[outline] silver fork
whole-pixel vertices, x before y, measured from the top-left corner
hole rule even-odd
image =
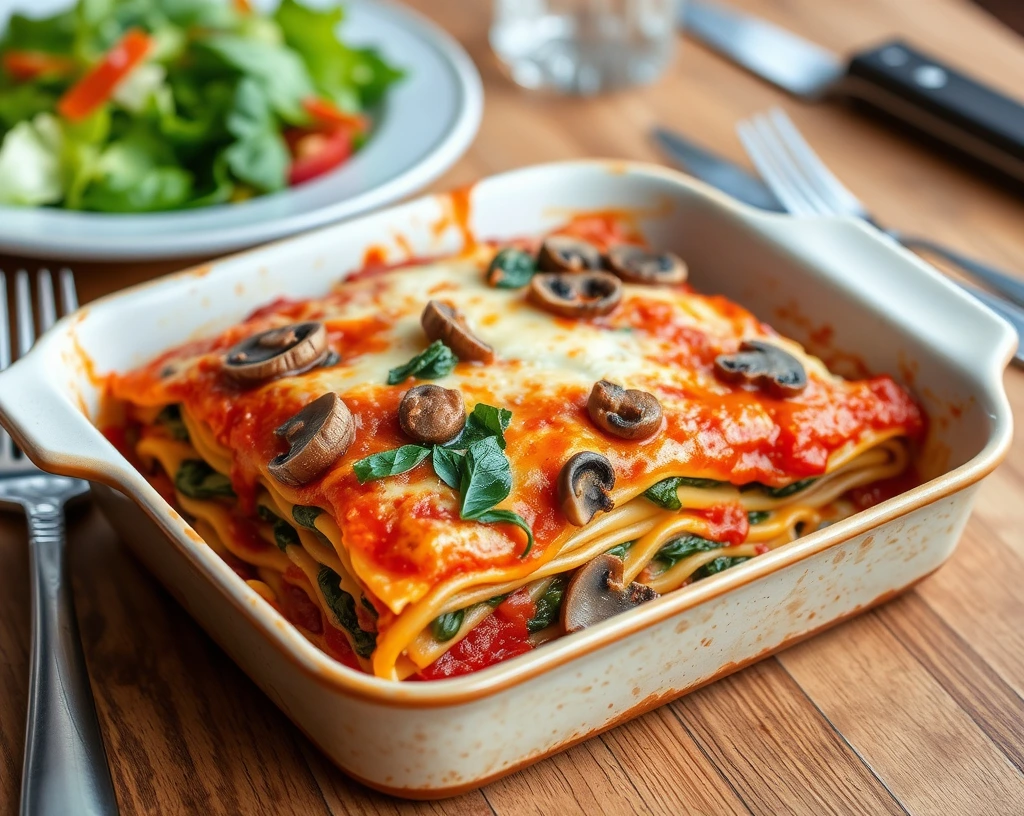
[[[10,437],[0,427],[0,510],[20,506],[28,517],[32,610],[31,673],[20,811],[23,816],[65,816],[69,814],[117,814],[117,806],[98,723],[80,639],[67,566],[65,542],[64,504],[87,495],[89,488],[86,481],[43,473],[18,451]],[[23,270],[15,273],[15,311],[8,311],[6,278],[0,270],[0,370],[11,364],[10,315],[16,314],[19,357],[25,355],[36,341],[29,274]],[[45,269],[37,274],[37,305],[42,332],[50,328],[58,316],[52,277]],[[64,268],[59,275],[63,313],[77,309],[77,296],[71,271]]]
[[[1010,300],[1018,306],[1024,307],[1024,282],[989,265],[967,257],[948,247],[925,238],[882,227],[872,216],[863,203],[850,192],[828,168],[810,146],[787,115],[776,107],[765,114],[759,114],[737,123],[737,131],[749,156],[766,182],[787,210],[795,215],[828,214],[848,215],[865,220],[911,250],[929,253],[946,259]],[[968,290],[992,307],[993,298],[974,288]],[[1019,320],[1015,309],[1011,314]]]

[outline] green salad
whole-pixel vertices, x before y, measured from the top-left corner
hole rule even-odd
[[[344,163],[371,135],[369,113],[403,74],[372,49],[348,47],[335,36],[342,9],[314,10],[294,0],[282,0],[272,15],[257,13],[246,0],[80,0],[72,9],[47,19],[13,15],[0,39],[0,204],[123,213],[171,210],[240,201],[310,180]]]

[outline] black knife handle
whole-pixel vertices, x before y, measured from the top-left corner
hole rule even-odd
[[[921,52],[897,38],[853,56],[844,87],[847,92],[935,139],[966,153],[1019,180],[1024,182],[1024,105],[970,78],[937,59]]]

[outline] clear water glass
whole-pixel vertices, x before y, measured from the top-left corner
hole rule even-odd
[[[569,94],[590,95],[613,89],[652,82],[662,74],[672,58],[676,42],[676,31],[683,0],[494,0],[494,15],[490,33],[491,46],[515,82],[526,88],[552,90]]]

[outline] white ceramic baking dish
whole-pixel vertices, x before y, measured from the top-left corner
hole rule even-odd
[[[26,358],[0,376],[0,418],[32,458],[48,470],[85,477],[96,484],[95,498],[128,545],[246,672],[343,769],[371,786],[405,797],[441,797],[476,787],[726,674],[903,590],[933,571],[950,555],[969,515],[979,480],[996,467],[1011,442],[1011,416],[1000,377],[1016,341],[1011,329],[929,267],[871,229],[851,220],[787,218],[754,212],[680,174],[645,165],[579,162],[527,168],[481,182],[469,192],[430,197],[169,277],[99,300],[55,326]],[[427,683],[395,683],[351,672],[313,647],[227,567],[93,426],[103,372],[128,369],[188,337],[221,329],[276,295],[314,296],[361,264],[370,246],[394,260],[456,252],[470,237],[503,238],[545,232],[582,210],[615,210],[633,217],[652,245],[677,251],[689,262],[692,282],[703,291],[724,293],[806,345],[841,372],[888,372],[910,387],[929,412],[929,437],[918,463],[921,486],[805,538],[573,636],[471,676]]]

